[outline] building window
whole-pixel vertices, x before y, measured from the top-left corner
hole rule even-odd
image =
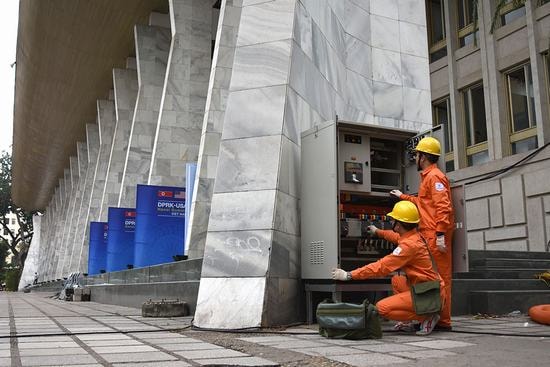
[[[442,0],[429,0],[426,2],[428,22],[428,34],[430,50],[430,62],[433,62],[446,56],[447,56],[444,9],[444,5]]]
[[[462,91],[463,104],[464,108],[464,119],[466,135],[466,153],[469,166],[481,164],[487,162],[489,158],[488,154],[487,131],[485,111],[483,85],[479,84],[468,88]]]
[[[511,132],[510,139],[512,146],[512,153],[515,154],[538,148],[537,143],[536,118],[534,104],[533,85],[530,64],[525,64],[506,73],[506,78],[508,97],[508,102],[509,116],[511,124]]]
[[[538,6],[541,6],[545,4],[550,3],[550,0],[539,0],[538,2]]]
[[[14,218],[12,218],[11,223],[13,225],[17,224],[16,223],[16,219]]]
[[[478,31],[477,27],[478,26],[474,27],[474,18],[475,16],[474,7],[477,1],[473,0],[458,0],[458,32],[459,42],[460,48],[470,44],[473,44],[478,35]]]
[[[444,130],[445,134],[444,145],[444,155],[446,170],[447,172],[454,171],[453,139],[453,134],[451,121],[450,108],[450,101],[448,97],[441,100],[437,101],[433,103],[433,126],[443,125]]]
[[[520,18],[525,16],[526,12],[525,7],[525,0],[497,0],[497,6],[496,13],[499,16],[494,18],[500,20],[500,25],[503,26],[512,22]]]

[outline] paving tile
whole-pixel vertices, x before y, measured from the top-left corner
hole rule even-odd
[[[19,349],[30,349],[39,348],[43,349],[50,348],[68,348],[79,347],[79,346],[76,342],[72,341],[68,342],[40,342],[24,343],[18,344]]]
[[[330,345],[341,345],[345,346],[358,345],[366,345],[379,344],[383,342],[378,339],[379,340],[369,339],[358,340],[336,339],[328,339],[327,338],[326,343]]]
[[[11,356],[11,352],[10,349],[1,349],[0,352],[0,358],[5,357],[9,357]]]
[[[186,337],[180,334],[168,332],[144,332],[134,333],[136,332],[129,334],[130,335],[139,338],[145,339],[164,338],[173,338],[179,336]]]
[[[269,344],[270,347],[281,349],[298,348],[319,347],[327,346],[327,344],[325,343],[321,343],[313,341],[303,340],[292,340],[294,341],[279,342],[281,343],[273,344]]]
[[[403,343],[408,342],[425,341],[432,340],[431,338],[427,337],[416,336],[413,332],[413,334],[405,334],[405,335],[397,333],[388,336],[384,336],[382,340],[380,341],[386,342],[390,342]]]
[[[93,340],[83,341],[85,344],[91,347],[99,347],[103,346],[108,347],[120,346],[139,345],[145,345],[141,342],[136,340],[130,339],[125,339],[121,340]]]
[[[98,334],[85,334],[77,335],[77,338],[84,341],[91,340],[120,340],[124,339],[131,340],[133,339],[129,336],[123,334],[117,333],[100,333]]]
[[[353,366],[359,367],[363,367],[379,365],[391,365],[399,363],[405,363],[410,362],[410,360],[398,357],[385,354],[375,353],[370,353],[368,354],[357,354],[345,356],[331,356],[330,359],[341,362],[346,363]]]
[[[18,342],[19,344],[23,343],[32,342],[47,342],[68,341],[73,341],[71,337],[67,336],[38,336],[34,337],[20,337],[18,338]]]
[[[419,347],[408,345],[403,344],[385,343],[382,344],[370,345],[360,345],[349,347],[351,348],[355,348],[359,350],[381,353],[399,352],[404,351],[409,351],[421,349]]]
[[[86,364],[84,363],[93,364],[97,362],[92,356],[88,355],[56,355],[54,356],[21,356],[21,362],[23,366],[60,366],[68,364]]]
[[[186,337],[182,337],[180,338],[153,338],[155,339],[147,338],[138,338],[144,340],[145,340],[150,343],[155,344],[161,345],[165,344],[188,343],[202,343],[203,341],[199,339],[190,338]]]
[[[438,358],[442,358],[456,355],[457,354],[446,350],[435,350],[423,349],[425,350],[410,351],[398,352],[394,352],[391,354],[412,359],[421,359]]]
[[[209,359],[214,358],[237,357],[244,357],[249,355],[234,350],[221,348],[219,349],[202,350],[186,351],[178,351],[174,352],[174,353],[183,357],[187,359]]]
[[[207,359],[197,360],[196,362],[202,365],[206,366],[210,365],[221,366],[221,365],[226,366],[279,366],[279,364],[262,358],[256,357],[242,357],[238,358],[231,358],[211,359]]]
[[[306,348],[290,349],[290,350],[304,354],[314,356],[322,356],[343,355],[358,354],[365,353],[365,351],[346,347],[338,346],[324,346],[326,347],[310,348]]]
[[[105,346],[93,347],[92,349],[99,354],[118,353],[124,353],[147,352],[154,352],[159,350],[147,345],[127,345],[125,346]]]
[[[101,354],[104,359],[111,363],[122,362],[138,362],[167,361],[176,360],[177,358],[170,355],[166,353],[158,351],[160,352],[148,352],[128,353]]]
[[[2,367],[6,366],[10,366],[12,365],[11,362],[11,358],[0,357],[0,366]]]
[[[45,348],[29,349],[20,349],[19,352],[21,356],[40,356],[59,355],[88,354],[88,352],[82,348],[78,347],[73,348],[51,348],[43,349]]]
[[[131,367],[186,367],[191,366],[191,365],[183,361],[163,361],[161,362],[153,362],[137,363],[133,363],[132,362]],[[130,367],[130,365],[125,363],[121,364],[116,363],[118,364],[113,364],[114,367]]]
[[[407,345],[411,345],[420,347],[436,349],[445,349],[456,348],[461,347],[474,346],[475,344],[459,341],[449,340],[430,340],[432,341],[415,342],[411,343],[407,343]]]
[[[266,345],[273,344],[290,341],[295,341],[297,340],[293,337],[272,335],[272,336],[249,337],[247,338],[239,338],[239,340],[241,340],[249,342],[262,344]]]
[[[206,350],[223,349],[223,347],[216,345],[208,343],[202,342],[198,343],[182,343],[181,345],[182,349],[177,349],[180,350],[185,350],[189,351],[200,350]],[[174,345],[172,344],[169,344],[165,345],[160,345],[158,346],[166,349],[170,349],[166,347],[169,345]]]

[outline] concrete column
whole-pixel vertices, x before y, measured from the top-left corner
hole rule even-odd
[[[86,182],[86,174],[88,166],[88,151],[87,144],[82,142],[77,142],[78,173],[78,181],[76,194],[75,194],[70,223],[69,234],[67,238],[67,248],[66,257],[64,263],[63,273],[65,276],[70,274],[71,270],[71,262],[74,255],[74,247],[80,207]]]
[[[169,0],[172,37],[164,86],[162,93],[160,112],[157,125],[148,180],[148,184],[178,186],[186,186],[185,173],[186,163],[196,163],[197,159],[211,67],[211,34],[212,8],[211,3],[200,0]]]
[[[65,188],[65,199],[64,212],[62,218],[62,225],[60,230],[59,245],[59,260],[57,264],[56,273],[56,278],[62,278],[63,274],[62,272],[66,249],[64,243],[67,231],[69,214],[70,214],[70,205],[73,193],[73,189],[71,179],[71,172],[70,168],[64,170],[64,176],[63,180]]]
[[[120,207],[135,207],[136,184],[147,184],[155,133],[157,124],[170,44],[170,29],[156,26],[135,25],[136,56],[139,88],[133,117],[128,150],[126,156],[118,205]]]
[[[222,2],[218,24],[215,49],[213,55],[211,71],[200,143],[196,176],[190,214],[189,225],[185,247],[188,251],[189,258],[199,258],[203,256],[217,165],[227,99],[231,78],[241,12],[240,1],[228,0]]]
[[[510,129],[509,120],[506,116],[505,93],[505,85],[497,64],[496,38],[490,31],[490,27],[496,6],[492,0],[483,0],[479,2],[479,40],[481,52],[483,84],[487,125],[487,135],[489,154],[490,159],[495,160],[511,154],[511,149],[509,141]]]
[[[43,240],[43,244],[39,251],[39,267],[38,265],[39,279],[42,281],[47,280],[46,269],[46,260],[47,252],[49,244],[47,240],[48,234],[49,236],[50,221],[52,209],[52,199],[48,204],[45,209],[44,216],[44,225],[41,230],[41,237]]]
[[[466,148],[464,136],[466,136],[463,114],[464,110],[461,98],[461,94],[457,85],[457,63],[455,55],[455,51],[459,48],[458,43],[458,39],[454,36],[458,27],[458,21],[456,12],[451,10],[456,8],[456,4],[450,0],[444,0],[445,16],[447,52],[450,108],[451,124],[453,132],[453,145],[454,149],[453,154],[454,158],[455,170],[462,168],[467,167],[467,161],[465,152]]]
[[[219,157],[205,247],[203,266],[195,316],[195,324],[202,327],[226,328],[263,326],[293,322],[300,318],[296,313],[300,290],[299,267],[299,218],[297,185],[289,183],[298,178],[292,169],[299,160],[299,146],[288,137],[289,131],[284,116],[291,65],[293,25],[297,0],[277,0],[243,7],[240,22],[229,95],[220,146]]]
[[[39,258],[41,243],[41,221],[43,217],[36,214],[32,216],[33,226],[33,236],[29,248],[20,280],[18,290],[22,290],[27,284],[32,284],[34,280],[34,273],[38,272],[39,268],[40,256]]]
[[[99,100],[97,103],[97,116],[99,132],[99,151],[96,159],[95,170],[91,186],[91,191],[88,204],[88,210],[85,216],[81,240],[79,257],[80,261],[79,269],[83,272],[88,273],[89,237],[90,221],[98,221],[98,216],[100,208],[102,192],[104,187],[108,164],[108,159],[112,145],[112,141],[115,121],[115,109],[113,101],[105,100]]]
[[[58,264],[62,262],[61,253],[61,241],[64,223],[64,218],[66,211],[66,200],[67,190],[64,183],[64,179],[59,179],[59,202],[60,204],[58,212],[54,229],[55,233],[53,238],[55,250],[55,254],[54,259],[52,266],[52,277],[58,279],[57,272]]]
[[[114,100],[115,106],[116,121],[108,163],[107,173],[102,195],[99,217],[100,221],[107,221],[108,207],[117,207],[119,197],[126,156],[129,142],[132,118],[138,90],[137,73],[135,69],[135,59],[128,59],[127,65],[128,69],[113,69]]]
[[[86,180],[82,194],[82,200],[80,206],[79,214],[75,234],[73,248],[73,253],[71,259],[70,268],[71,272],[83,272],[83,270],[80,266],[80,261],[82,250],[82,240],[86,227],[90,205],[90,199],[93,186],[94,175],[95,175],[100,144],[99,141],[99,128],[97,124],[87,124],[86,127],[88,158],[88,164],[86,172]]]
[[[537,21],[535,17],[536,4],[537,0],[528,0],[525,2],[526,12],[526,21],[529,45],[529,50],[531,71],[533,79],[533,93],[535,101],[535,113],[537,124],[537,130],[538,146],[541,146],[550,141],[550,111],[548,90],[545,86],[545,67],[543,57],[539,46],[543,40],[539,31],[543,27],[537,28]],[[550,50],[549,42],[546,42],[547,50]]]
[[[48,244],[47,263],[47,267],[46,272],[48,279],[54,279],[54,271],[53,271],[55,260],[56,254],[56,250],[55,237],[58,221],[59,214],[61,210],[61,206],[59,188],[56,188],[52,199],[53,199],[52,204],[53,202],[52,218],[51,229],[49,233],[48,238],[49,246]]]
[[[72,248],[69,244],[72,235],[73,221],[77,199],[80,195],[80,184],[79,179],[80,175],[79,166],[79,161],[78,156],[71,156],[69,160],[69,164],[71,187],[71,196],[68,204],[67,215],[62,242],[62,247],[64,255],[63,260],[60,264],[60,272],[62,277],[66,277],[67,275],[69,259],[71,254]]]

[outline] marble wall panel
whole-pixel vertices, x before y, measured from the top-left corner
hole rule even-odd
[[[273,231],[267,230],[259,231],[240,231],[218,232],[209,232],[207,236],[207,241],[208,245],[205,250],[202,268],[202,277],[227,277],[256,276],[263,277],[267,274],[270,255],[270,251]]]
[[[400,52],[400,32],[399,21],[376,15],[371,15],[371,46],[374,47],[392,51]]]
[[[228,106],[225,115],[225,127],[222,134],[223,139],[232,139],[266,135],[271,135],[280,134],[282,130],[284,107],[284,101],[286,93],[286,86],[281,85],[271,87],[251,89],[236,91],[230,94],[228,102]],[[248,103],[253,100],[255,103]]]
[[[293,38],[296,43],[309,58],[313,60],[313,55],[312,32],[313,22],[311,17],[308,11],[304,7],[302,3],[299,0],[297,3],[295,16],[294,23]]]
[[[275,189],[258,191],[222,193],[214,193],[211,205],[212,207],[209,222],[208,230],[216,232],[220,231],[251,230],[271,228],[273,223],[275,195],[276,195]]]
[[[432,115],[431,104],[431,95],[429,90],[422,90],[410,88],[403,88],[403,116],[404,120],[421,122],[430,121]]]
[[[547,238],[546,237],[546,230],[540,230],[545,228],[545,215],[543,207],[543,200],[538,196],[537,198],[526,198],[527,224],[529,251],[546,251]]]
[[[344,1],[345,11],[345,18],[342,22],[344,28],[347,36],[351,36],[359,40],[368,45],[371,45],[371,17],[369,13],[362,8],[350,1]]]
[[[350,35],[346,34],[345,38],[346,46],[346,67],[351,70],[361,75],[366,78],[373,79],[372,50],[372,49],[369,45]]]
[[[489,202],[490,224],[491,227],[499,227],[503,226],[504,222],[503,223],[502,196],[492,197],[488,198]]]
[[[402,102],[403,100],[403,88],[399,86],[389,84],[380,82],[373,82],[373,92],[374,114],[378,116],[396,119],[403,119],[404,107]]]
[[[288,72],[290,61],[290,40],[279,41],[243,47],[238,47],[236,50],[231,83],[230,90],[237,90],[264,87],[276,85],[286,84],[288,79]]]
[[[248,327],[260,327],[261,323],[266,286],[266,277],[229,278],[213,277],[202,277],[198,295],[196,312],[194,318],[194,325],[206,328],[219,328],[230,329]]]
[[[289,279],[280,277],[271,277],[267,279],[266,299],[268,300],[264,310],[262,325],[285,325],[302,322],[305,318],[305,305],[303,304],[304,298],[302,295],[302,289],[301,280],[293,278]]]
[[[119,207],[135,207],[136,183],[144,184],[148,181],[156,129],[165,77],[171,38],[170,29],[141,25],[135,25],[136,57],[139,89],[137,95],[129,141],[118,202]]]
[[[408,54],[420,57],[428,58],[427,39],[427,34],[426,27],[418,25],[405,22],[399,22],[399,36],[400,40],[401,52],[405,54]]]
[[[294,197],[299,197],[300,189],[301,165],[301,153],[300,146],[283,135],[281,148],[279,170],[279,174],[277,186],[280,191]]]
[[[296,0],[275,0],[273,1],[247,5],[243,5],[241,17],[242,20],[238,35],[237,46],[243,46],[269,42],[275,41],[283,39],[288,39],[292,37],[292,30],[294,11],[296,4]]]
[[[372,60],[373,80],[401,86],[403,83],[402,79],[401,60],[400,53],[376,48],[372,48]]]
[[[370,0],[370,13],[375,15],[379,15],[388,18],[396,20],[399,18],[399,5],[398,7],[399,0]]]
[[[397,0],[398,8],[399,20],[415,24],[422,26],[426,26],[426,20],[425,11],[422,11],[426,5],[424,0]]]
[[[207,2],[196,0],[171,0],[170,5],[170,12],[172,23],[172,38],[158,120],[156,127],[153,150],[149,172],[148,184],[162,185],[185,185],[185,175],[184,170],[172,170],[168,169],[173,163],[185,167],[186,163],[193,163],[197,161],[211,66],[210,58],[211,50],[212,9]]]
[[[116,121],[115,125],[113,138],[108,160],[108,166],[101,201],[101,206],[99,216],[100,221],[107,221],[108,207],[115,207],[118,203],[120,190],[129,140],[133,113],[138,89],[137,75],[136,70],[130,69],[113,69],[114,100]]]
[[[293,88],[289,87],[288,88],[286,100],[283,133],[286,137],[299,146],[301,142],[300,136],[301,132],[309,129],[315,124],[323,121],[323,119],[316,110],[312,108],[310,104],[305,101],[299,94],[295,92]]]
[[[429,66],[425,58],[418,57],[405,54],[401,54],[401,69],[403,81],[403,86],[411,88],[429,91],[430,87]]]
[[[218,170],[215,187],[215,193],[228,192],[275,189],[277,182],[277,175],[273,173],[278,172],[279,157],[281,149],[281,135],[237,139],[223,142],[220,149],[219,164],[224,169]]]

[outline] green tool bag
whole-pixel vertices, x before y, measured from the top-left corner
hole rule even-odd
[[[320,335],[329,338],[354,339],[378,339],[382,337],[382,332],[378,312],[375,306],[366,299],[362,304],[340,303],[335,303],[331,300],[325,300],[318,305],[316,313]]]
[[[415,313],[419,315],[438,313],[441,311],[440,281],[428,281],[426,282],[418,283],[412,286],[411,287],[411,292]]]

